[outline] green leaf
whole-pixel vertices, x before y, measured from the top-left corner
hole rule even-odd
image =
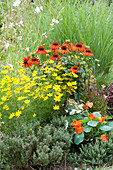
[[[101,126],[100,129],[101,130],[105,131],[109,131],[113,128],[112,127],[105,125],[103,126]]]
[[[93,112],[93,115],[96,117],[101,117],[101,114],[98,112]]]
[[[84,141],[84,133],[82,132],[83,133],[79,134],[78,133],[74,135],[74,143],[77,145]]]
[[[84,119],[81,121],[81,123],[85,123],[89,121],[89,119]]]
[[[96,127],[98,123],[97,121],[89,121],[87,124],[93,127]]]
[[[112,127],[113,129],[113,121],[111,122],[107,122],[106,125]]]
[[[74,107],[75,106],[70,106],[72,105],[68,106],[68,108],[67,109],[69,113],[71,112]]]
[[[84,129],[85,132],[87,133],[91,131],[91,127],[87,126],[85,126]]]

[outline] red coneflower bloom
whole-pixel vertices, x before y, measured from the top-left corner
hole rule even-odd
[[[79,43],[76,43],[74,50],[74,51],[81,52],[82,50],[82,52],[86,49],[82,48],[86,46],[81,42],[77,42]]]
[[[87,109],[88,107],[88,105],[84,105],[83,108]]]
[[[55,60],[59,60],[60,57],[61,59],[61,56],[57,53],[53,53],[53,56],[49,59]]]
[[[76,70],[80,68],[76,66],[72,66],[74,67],[71,67],[70,72],[78,73],[78,70]]]
[[[94,56],[92,52],[91,53],[91,49],[85,49],[85,51],[83,53],[84,56],[89,56],[93,57]]]
[[[81,134],[83,132],[84,128],[85,127],[80,127],[76,129],[75,128],[75,133]]]
[[[60,49],[57,51],[63,54],[67,54],[71,52],[67,49],[67,45],[66,44],[62,44],[61,49]]]
[[[28,56],[26,59],[24,56],[23,61],[23,65],[22,66],[26,68],[32,65],[32,61],[30,59],[31,56]]]
[[[59,48],[60,48],[60,46],[58,42],[56,41],[55,41],[51,44],[53,45],[48,46],[51,48],[51,52],[53,52]]]
[[[36,50],[36,54],[42,53],[40,54],[45,55],[47,52],[44,47],[45,46],[39,46],[37,52]]]
[[[39,63],[38,59],[36,57],[32,57],[31,59],[33,66],[35,64],[36,65],[40,64]]]

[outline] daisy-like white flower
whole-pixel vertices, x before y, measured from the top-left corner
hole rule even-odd
[[[15,7],[19,6],[21,2],[20,0],[16,0],[13,5]]]

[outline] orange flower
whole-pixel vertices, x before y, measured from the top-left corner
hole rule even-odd
[[[72,121],[71,126],[74,126],[74,128],[79,128],[81,125],[80,121],[81,123],[81,120],[77,121],[78,120],[73,119],[73,123]]]
[[[77,42],[79,43],[76,43],[74,50],[75,51],[80,52],[86,50],[82,47],[86,46],[81,42]]]
[[[75,128],[75,133],[77,133],[81,134],[84,129],[84,127],[80,127],[76,129]]]
[[[60,57],[61,59],[61,56],[57,53],[53,53],[53,56],[49,59],[55,60],[59,60]]]
[[[88,105],[84,105],[83,108],[87,109],[88,107]]]
[[[75,46],[71,43],[72,42],[68,40],[64,42],[63,45],[65,44],[71,46]]]
[[[67,45],[66,44],[62,44],[61,49],[60,49],[57,51],[63,54],[67,54],[70,53],[68,49],[67,50]]]
[[[40,64],[39,63],[38,59],[36,57],[32,57],[31,59],[33,66],[35,64],[36,65]]]
[[[54,51],[59,49],[60,47],[59,43],[56,41],[55,41],[51,44],[53,45],[48,46],[51,48],[51,52],[55,52]]]
[[[101,135],[101,139],[105,140],[104,141],[104,143],[107,139],[108,141],[108,137],[106,137],[106,134],[102,134],[104,135]]]
[[[93,104],[93,103],[88,101],[86,104],[86,106],[87,104],[89,108],[92,108]]]
[[[91,53],[91,49],[85,49],[85,50],[82,54],[85,56],[89,56],[93,57],[94,56],[92,52]]]
[[[88,114],[89,118],[92,120],[96,118],[93,114]]]
[[[42,53],[40,54],[45,55],[47,52],[44,47],[45,46],[39,46],[37,52],[36,50],[36,54]]]
[[[32,61],[30,59],[31,56],[28,56],[26,59],[24,56],[23,61],[23,65],[22,66],[26,68],[32,65]]]
[[[98,122],[100,123],[104,121],[106,121],[104,120],[108,117],[107,116],[99,118]]]
[[[78,70],[76,70],[80,67],[74,66],[72,68],[71,66],[70,72],[78,73]]]

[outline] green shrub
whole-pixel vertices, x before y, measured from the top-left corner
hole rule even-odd
[[[86,163],[86,164],[95,166],[100,165],[104,165],[102,164],[106,163],[110,164],[112,160],[113,154],[113,139],[109,139],[109,141],[105,141],[104,143],[104,141],[96,140],[96,142],[94,143],[92,142],[86,145],[82,145],[82,147],[80,149],[80,153],[75,152],[71,153],[68,154],[67,159],[71,164],[72,162],[75,166],[79,166],[79,163]]]
[[[53,164],[60,163],[60,162],[63,158],[69,151],[70,144],[71,142],[69,138],[69,133],[65,132],[64,128],[56,128],[52,125],[47,125],[39,131],[39,122],[35,122],[33,125],[32,123],[28,125],[24,124],[21,126],[16,128],[14,132],[5,135],[2,140],[1,145],[2,161],[3,163],[7,163],[11,166],[12,164],[16,168],[20,168],[24,167],[28,164],[36,168],[38,166],[44,167],[48,165],[49,164]]]

